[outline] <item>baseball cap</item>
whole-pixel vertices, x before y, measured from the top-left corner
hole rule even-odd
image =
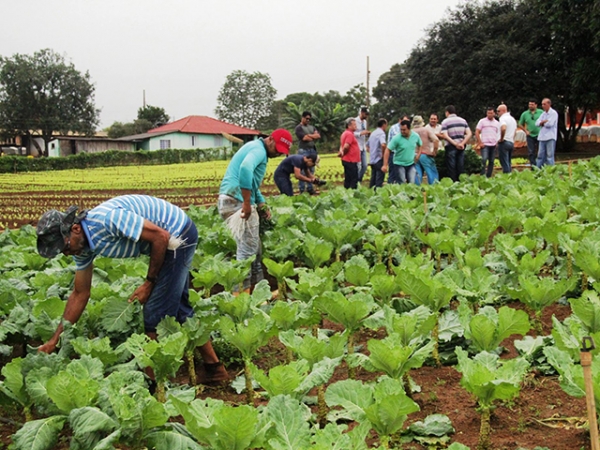
[[[38,222],[36,230],[37,238],[37,248],[40,255],[47,258],[53,258],[63,251],[65,247],[65,238],[70,234],[71,226],[84,218],[87,213],[85,210],[78,215],[77,212],[79,208],[76,206],[70,206],[65,213],[52,209],[43,214]]]
[[[274,139],[277,151],[282,154],[289,155],[289,152],[292,145],[292,138],[291,134],[288,130],[284,129],[276,129],[271,133],[271,137]]]

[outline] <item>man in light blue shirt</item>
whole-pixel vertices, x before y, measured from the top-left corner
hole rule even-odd
[[[543,113],[536,122],[536,126],[540,127],[540,131],[538,137],[539,147],[536,162],[537,167],[540,168],[544,165],[554,165],[555,163],[554,157],[558,132],[558,121],[559,117],[557,111],[551,108],[551,100],[548,98],[543,98],[542,105]]]
[[[377,188],[382,187],[384,182],[385,174],[381,169],[383,165],[383,156],[386,146],[386,138],[387,120],[382,118],[377,121],[377,129],[371,134],[367,143],[367,149],[370,154],[371,178],[369,188]]]
[[[282,129],[276,129],[269,137],[247,143],[238,150],[230,162],[220,187],[218,202],[218,209],[221,216],[226,222],[232,233],[237,245],[236,260],[244,260],[255,256],[250,273],[244,281],[242,289],[249,291],[251,286],[263,279],[260,252],[261,246],[259,232],[259,216],[257,208],[261,210],[266,203],[260,189],[266,171],[268,158],[278,157],[283,154],[288,155],[292,144],[292,137],[288,130]],[[234,214],[241,210],[240,216],[245,222],[241,227],[236,225]],[[265,216],[270,217],[269,213],[265,206]]]

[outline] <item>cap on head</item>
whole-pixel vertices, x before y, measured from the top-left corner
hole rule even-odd
[[[424,122],[423,118],[419,115],[415,115],[412,120],[412,125],[413,127],[417,127],[424,126]]]
[[[38,222],[36,230],[37,238],[37,248],[40,255],[47,258],[53,258],[63,251],[65,246],[65,239],[70,233],[72,225],[79,222],[86,215],[86,211],[77,215],[78,206],[71,206],[64,213],[54,209],[50,210],[43,214]]]
[[[287,155],[289,155],[289,152],[292,145],[292,138],[291,134],[288,130],[284,129],[277,129],[272,132],[271,136],[275,142],[277,152]]]

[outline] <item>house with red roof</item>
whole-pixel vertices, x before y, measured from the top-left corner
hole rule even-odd
[[[119,138],[119,140],[133,142],[138,150],[185,149],[196,149],[223,148],[227,154],[234,144],[241,144],[262,136],[259,131],[238,126],[206,116],[198,116],[192,115],[150,130],[146,133]]]

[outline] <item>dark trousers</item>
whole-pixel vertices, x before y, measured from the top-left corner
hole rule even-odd
[[[397,170],[393,160],[394,158],[394,152],[390,151],[389,159],[388,164],[388,183],[391,184],[398,183],[399,181],[397,175]]]
[[[359,175],[358,163],[348,162],[346,161],[342,161],[343,166],[344,170],[344,187],[347,189],[356,189],[357,187]]]
[[[382,187],[384,182],[385,174],[381,169],[383,165],[383,159],[381,159],[376,163],[371,165],[371,176],[369,188],[377,187]]]
[[[481,175],[485,174],[488,178],[492,176],[494,167],[495,154],[496,146],[485,146],[481,148],[481,156],[483,165],[482,166]]]
[[[513,142],[505,141],[498,143],[498,154],[500,162],[502,167],[503,173],[511,173],[512,169],[511,160],[514,146]]]
[[[530,162],[532,170],[536,164],[536,160],[538,151],[538,142],[537,137],[532,137],[528,135],[527,136],[528,157],[528,158]]]
[[[450,143],[445,146],[445,163],[447,170],[447,175],[455,182],[459,181],[460,174],[464,173],[464,150],[460,150]]]
[[[277,171],[274,175],[274,181],[280,192],[280,193],[288,196],[292,196],[294,195],[292,183],[289,175],[285,174],[278,174]]]

